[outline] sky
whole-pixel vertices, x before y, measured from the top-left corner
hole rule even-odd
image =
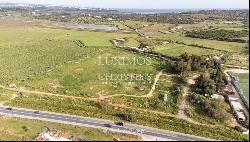
[[[79,6],[83,7],[114,8],[134,8],[153,9],[193,9],[191,8],[198,9],[211,9],[209,8],[216,9],[249,9],[249,0],[0,0],[0,4],[1,2],[22,3],[30,3],[43,4],[58,5]]]

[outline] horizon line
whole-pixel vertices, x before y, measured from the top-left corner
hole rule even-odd
[[[0,4],[21,4],[32,5],[36,5],[51,6],[51,7],[53,6],[66,7],[83,8],[91,8],[95,9],[93,8],[106,9],[115,9],[130,10],[128,9],[133,10],[249,10],[249,6],[248,8],[126,8],[110,7],[99,7],[83,6],[79,6],[67,5],[53,4],[49,4],[33,3],[24,3],[8,2],[0,2]]]

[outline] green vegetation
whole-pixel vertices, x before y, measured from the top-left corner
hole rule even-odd
[[[1,133],[0,134],[0,140],[5,141],[31,141],[34,136],[36,136],[37,133],[41,131],[46,127],[54,128],[60,131],[70,132],[70,133],[75,135],[85,140],[92,141],[112,141],[114,137],[119,138],[123,140],[139,140],[141,139],[136,136],[135,136],[127,134],[115,133],[107,131],[108,132],[102,131],[104,130],[89,128],[83,127],[64,124],[55,123],[36,120],[23,119],[17,118],[13,118],[2,116],[0,116],[1,125],[0,126]]]
[[[225,125],[228,121],[231,114],[227,112],[230,112],[230,108],[228,104],[222,100],[211,99],[204,96],[193,93],[192,93],[187,97],[191,105],[192,103],[193,108],[186,110],[187,115],[201,122],[208,122],[212,124],[215,124],[219,122],[223,124],[224,123]]]
[[[14,92],[5,90],[0,88],[0,105],[3,101],[4,102],[11,99],[15,93]]]
[[[216,55],[220,54],[220,52],[213,50],[207,49],[203,49],[192,46],[183,45],[174,43],[168,43],[170,44],[161,45],[154,47],[153,50],[154,51],[158,53],[160,53],[164,55],[173,56],[177,57],[185,53],[187,53],[191,55]]]
[[[211,71],[211,70],[201,74],[197,79],[196,82],[196,87],[195,85],[196,90],[195,91],[200,94],[204,95],[208,95],[210,96],[216,93],[217,91],[217,86],[222,85],[227,85],[228,83],[228,81],[221,68],[218,68]]]
[[[241,40],[238,38],[247,37],[248,35],[248,31],[241,31],[227,30],[221,29],[219,30],[214,30],[198,31],[194,31],[188,32],[185,34],[189,37],[205,39],[213,39],[217,40],[228,41],[243,42],[243,43],[247,41]]]
[[[112,57],[127,57],[131,60],[135,59],[139,59],[141,63],[144,63],[143,59],[147,57],[141,57],[138,55],[131,53],[130,52],[108,47],[92,47],[90,48],[84,48],[85,52],[90,53],[87,59],[75,62],[70,63],[58,68],[51,72],[45,75],[38,75],[30,79],[30,81],[27,85],[29,88],[42,90],[46,92],[50,92],[68,95],[79,96],[93,96],[100,92],[104,94],[110,95],[120,93],[124,94],[133,95],[144,95],[150,91],[154,78],[154,77],[157,72],[157,65],[159,64],[155,59],[150,60],[152,64],[146,65],[130,64],[127,60],[124,65],[110,65]],[[121,79],[120,75],[131,75],[143,75],[144,79],[139,80],[135,78],[131,80],[129,79]],[[146,89],[140,91],[137,86],[142,86]],[[106,58],[108,58],[108,64],[106,64]],[[114,76],[111,78],[110,76]]]
[[[220,50],[230,52],[239,53],[243,52],[246,45],[245,43],[231,42],[221,41],[205,39],[201,39],[195,38],[187,37],[183,34],[179,33],[166,33],[168,34],[163,34],[159,36],[156,37],[156,39],[170,40],[174,42],[183,43],[187,45],[198,45],[210,48],[216,50]]]
[[[179,108],[178,109],[179,103],[182,101],[183,85],[176,81],[178,79],[175,79],[180,77],[176,76],[172,76],[171,74],[163,74],[158,82],[156,86],[156,89],[154,93],[154,96],[149,98],[139,98],[123,96],[124,97],[114,97],[111,99],[111,103],[114,104],[121,104],[135,108],[151,110],[175,114],[178,112]],[[167,97],[165,101],[164,99],[165,94]]]
[[[0,34],[4,42],[1,42],[0,46],[1,50],[0,55],[2,60],[0,60],[1,65],[0,74],[1,72],[0,80],[1,84],[6,84],[9,82],[13,82],[22,85],[26,85],[32,88],[43,90],[50,92],[58,92],[62,94],[79,95],[92,95],[102,90],[106,91],[115,90],[109,93],[131,93],[135,94],[135,86],[130,86],[128,90],[121,89],[129,85],[128,81],[117,88],[112,84],[117,84],[117,81],[112,81],[107,85],[103,84],[98,78],[98,74],[127,74],[131,73],[136,74],[152,74],[152,78],[156,73],[154,66],[158,63],[152,60],[153,64],[150,66],[129,65],[125,66],[107,66],[109,65],[102,66],[98,65],[98,57],[112,57],[113,55],[118,56],[127,57],[131,59],[135,58],[139,58],[139,56],[125,51],[119,51],[111,47],[103,47],[106,46],[111,46],[110,40],[116,37],[121,38],[135,36],[130,34],[107,33],[103,32],[74,31],[59,29],[33,28],[10,28],[1,30]],[[91,46],[86,48],[80,47],[73,41],[80,40],[84,45]],[[145,93],[150,86],[150,82],[146,88]],[[15,42],[11,41],[15,38]]]

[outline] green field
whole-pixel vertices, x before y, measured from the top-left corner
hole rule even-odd
[[[237,76],[239,79],[239,85],[242,90],[243,90],[244,94],[245,95],[247,100],[246,100],[248,103],[249,105],[249,73],[245,73],[247,74],[237,74]]]
[[[175,56],[179,56],[185,53],[187,53],[191,55],[216,55],[220,54],[220,52],[213,50],[207,49],[203,49],[192,46],[180,45],[182,44],[168,43],[170,44],[161,45],[154,47],[153,50],[154,51],[158,53],[160,53],[164,55]]]
[[[117,57],[128,57],[131,59],[135,58],[139,58],[139,56],[131,53],[130,52],[108,47],[92,47],[90,48],[85,48],[84,51],[90,53],[87,59],[81,60],[74,62],[66,64],[63,66],[56,69],[52,72],[43,75],[32,77],[27,85],[27,87],[34,89],[42,90],[46,92],[50,92],[68,95],[81,96],[92,96],[101,91],[108,95],[111,94],[123,93],[131,95],[144,95],[148,92],[151,87],[152,83],[154,77],[157,72],[157,62],[152,59],[152,65],[139,66],[137,65],[99,65],[100,57],[113,57],[114,55]],[[99,75],[106,77],[111,75],[116,76],[121,74],[148,74],[153,78],[150,80],[141,81],[135,80],[114,80],[117,78],[105,80],[107,79],[101,80]],[[145,87],[145,89],[141,91],[136,88],[141,85]]]
[[[127,134],[115,133],[107,131],[106,133],[105,131],[98,129],[88,128],[84,127],[69,125],[56,123],[40,121],[38,120],[33,120],[17,118],[13,118],[2,116],[0,116],[0,123],[1,121],[0,130],[0,140],[5,141],[31,141],[34,136],[36,136],[37,133],[42,131],[45,127],[54,128],[60,131],[70,132],[72,134],[78,136],[78,137],[88,141],[112,141],[114,137],[119,138],[122,140],[129,140],[129,141],[133,140],[137,141],[141,139],[136,136],[135,136]]]
[[[157,37],[157,38],[162,39],[174,41],[177,41],[182,42],[188,45],[194,44],[195,45],[202,45],[206,47],[212,48],[216,50],[217,49],[230,52],[239,53],[246,51],[244,49],[246,46],[246,44],[244,43],[231,42],[219,41],[214,40],[202,39],[186,37],[185,35],[178,33],[170,33],[168,34],[162,34],[162,35]]]
[[[113,94],[113,93],[144,94],[150,89],[151,84],[150,80],[144,82],[132,80],[133,84],[127,81],[102,81],[97,77],[100,75],[113,74],[117,75],[122,74],[146,74],[150,74],[152,78],[153,78],[157,71],[157,64],[159,63],[152,59],[152,65],[106,65],[104,66],[98,65],[99,57],[126,57],[131,60],[140,58],[145,58],[127,51],[119,50],[112,47],[111,39],[116,38],[134,38],[137,36],[133,34],[111,33],[88,31],[80,31],[57,29],[52,29],[31,27],[27,28],[14,28],[4,29],[0,31],[1,38],[0,49],[0,62],[1,66],[0,71],[0,83],[5,84],[12,82],[22,86],[26,85],[30,88],[45,91],[70,95],[87,96],[92,96],[101,91],[107,92]],[[84,48],[77,46],[74,41],[79,40],[89,47]],[[136,90],[136,86],[141,85],[141,83],[146,83],[142,85],[146,88],[143,92]]]

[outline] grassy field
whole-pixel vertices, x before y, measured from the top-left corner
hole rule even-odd
[[[105,46],[112,46],[111,39],[116,38],[134,38],[137,36],[133,34],[125,34],[101,32],[89,31],[79,31],[59,29],[54,29],[31,27],[24,28],[13,28],[1,29],[0,33],[1,37],[0,50],[0,62],[1,66],[0,71],[0,84],[6,84],[13,81],[16,84],[46,91],[74,95],[92,95],[98,92],[103,91],[110,93],[144,94],[148,91],[151,84],[150,82],[145,84],[145,89],[142,93],[134,88],[142,83],[138,81],[131,85],[129,81],[118,82],[120,81],[106,81],[106,82],[98,80],[98,75],[111,74],[119,75],[120,74],[150,74],[152,78],[153,78],[157,71],[157,62],[152,59],[152,65],[147,66],[139,65],[116,65],[112,66],[108,65],[102,66],[98,65],[99,59],[98,57],[127,57],[131,60],[139,58],[141,56],[125,51],[121,51],[111,47],[102,47]],[[86,45],[91,47],[84,48],[77,46],[74,41],[79,40]],[[136,43],[132,41],[126,45]]]
[[[0,104],[3,102],[10,100],[13,96],[14,94],[18,94],[16,93],[11,91],[5,90],[0,88]]]
[[[191,46],[189,46],[173,43],[168,43],[170,44],[160,45],[159,45],[153,48],[153,51],[166,55],[173,56],[179,56],[185,53],[187,53],[191,55],[215,55],[220,54],[220,52],[213,50],[207,49],[203,49]]]
[[[178,104],[180,103],[178,99],[179,98],[182,96],[181,91],[180,93],[176,93],[176,90],[173,88],[177,85],[174,80],[175,76],[172,76],[173,74],[164,73],[160,78],[156,86],[156,91],[154,92],[154,96],[150,98],[141,98],[127,97],[123,96],[115,97],[111,98],[110,102],[114,104],[121,104],[132,107],[137,108],[150,110],[168,113],[175,114],[178,112]],[[168,100],[164,101],[164,95],[167,95]]]
[[[94,55],[93,54],[85,52],[83,48],[80,48],[72,41],[77,40],[81,40],[85,45],[90,46],[112,46],[110,40],[116,37],[121,37],[119,38],[127,37],[136,36],[132,34],[123,34],[109,33],[84,31],[74,31],[59,29],[51,29],[43,28],[29,27],[23,28],[5,28],[0,30],[0,66],[1,64],[0,72],[0,82],[1,84],[10,82],[14,81],[19,83],[26,80],[32,76],[47,73],[55,68],[68,62],[86,58],[88,56]]]
[[[130,59],[139,58],[139,55],[136,55],[129,52],[113,48],[105,47],[92,47],[90,48],[85,48],[85,52],[91,52],[92,55],[88,54],[88,58],[84,60],[79,60],[76,62],[69,63],[64,65],[45,75],[36,76],[30,79],[30,81],[27,85],[28,88],[42,90],[47,92],[51,92],[68,95],[81,96],[91,96],[95,95],[99,92],[105,92],[104,94],[110,95],[119,93],[133,95],[145,95],[151,88],[155,74],[157,73],[157,64],[159,63],[152,59],[152,65],[132,65],[128,64],[122,65],[108,65],[102,60],[105,65],[99,65],[100,57],[106,57],[110,58],[114,56],[119,57],[127,57]],[[140,74],[145,76],[150,75],[151,79],[149,80],[138,80],[134,79],[130,80],[122,79],[119,80],[115,77],[122,74]],[[107,78],[105,80],[106,76],[114,75],[113,79]],[[137,89],[139,86],[143,86],[146,89],[142,90]]]
[[[194,44],[197,45],[203,45],[203,46],[215,49],[217,49],[230,52],[239,53],[246,51],[244,49],[246,46],[246,44],[242,43],[232,42],[218,41],[214,40],[202,39],[186,37],[185,35],[178,33],[170,33],[168,34],[162,34],[162,35],[157,37],[157,38],[162,39],[176,41],[183,42],[187,44],[188,45]]]
[[[244,93],[244,95],[245,95],[248,102],[249,104],[249,74],[237,74],[237,75],[239,79],[239,84]]]
[[[131,46],[132,47],[137,47],[141,44],[135,39],[133,38],[130,38],[126,39],[126,41],[122,43],[123,42],[118,43],[118,46],[125,47]]]
[[[70,132],[70,133],[75,135],[85,140],[90,141],[112,141],[113,137],[118,138],[122,140],[132,141],[134,140],[136,141],[141,140],[139,137],[131,135],[118,133],[115,133],[98,129],[89,128],[77,126],[63,124],[48,122],[36,120],[23,119],[19,118],[14,118],[10,117],[0,116],[0,123],[1,121],[0,130],[0,140],[5,141],[31,141],[32,139],[38,132],[42,131],[45,127],[54,128],[60,131]]]

